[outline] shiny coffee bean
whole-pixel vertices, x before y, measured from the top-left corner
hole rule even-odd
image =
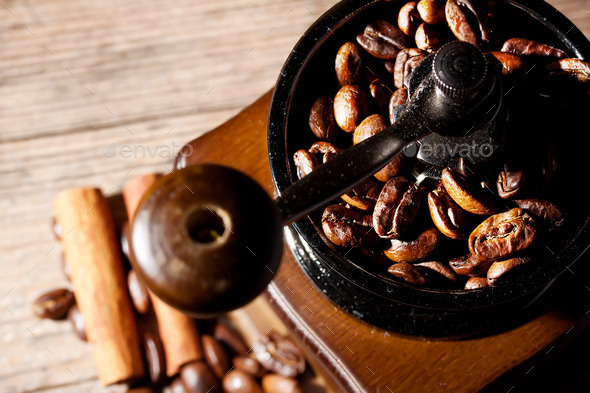
[[[239,370],[233,370],[223,377],[222,381],[222,385],[224,393],[262,393],[262,389],[259,383],[250,375]]]
[[[561,58],[566,58],[567,54],[563,51],[546,44],[531,39],[523,38],[511,38],[504,42],[504,43],[500,51],[514,54],[515,55],[525,55],[541,56]]]
[[[469,290],[479,289],[482,288],[486,288],[490,286],[487,277],[471,277],[466,281],[464,289]]]
[[[266,374],[262,379],[262,386],[264,393],[304,393],[300,386],[297,380],[293,378],[284,377],[284,376],[276,374]]]
[[[421,19],[420,14],[417,8],[418,1],[409,1],[401,7],[398,16],[398,26],[401,31],[405,34],[409,36],[414,36],[416,30],[423,20]]]
[[[471,213],[479,215],[489,215],[495,212],[494,202],[492,198],[492,193],[488,190],[476,187],[471,184],[462,176],[456,172],[446,168],[442,172],[441,180],[444,187],[449,196],[463,209]]]
[[[443,187],[440,186],[429,193],[427,197],[430,215],[433,222],[442,234],[450,238],[459,240],[467,237],[467,231],[470,225],[466,211],[456,204]]]
[[[445,31],[438,25],[433,25],[426,23],[422,23],[417,29],[414,36],[416,45],[417,49],[418,48],[429,53],[432,53],[439,49],[443,44],[447,42],[447,38],[445,35]],[[417,62],[413,67],[414,69],[417,65]],[[416,61],[414,58],[413,60],[415,63]]]
[[[180,376],[184,388],[187,393],[221,393],[221,385],[219,381],[212,372],[207,364],[203,361],[196,361],[194,362],[188,363],[182,366],[180,370]]]
[[[170,393],[187,393],[187,392],[184,386],[180,377],[176,377],[170,384],[169,387]]]
[[[242,356],[246,355],[249,351],[249,349],[239,334],[223,322],[218,322],[215,326],[213,330],[213,337],[220,342],[226,345],[231,351],[232,355]]]
[[[295,164],[297,171],[297,175],[299,179],[303,178],[314,170],[319,164],[315,156],[313,156],[310,152],[306,150],[300,149],[294,153],[293,160]]]
[[[403,280],[411,284],[418,285],[422,286],[422,285],[426,284],[426,276],[423,270],[417,267],[412,264],[405,262],[401,262],[392,265],[388,268],[388,272],[394,276]]]
[[[396,122],[406,108],[407,103],[408,99],[408,92],[407,88],[403,87],[404,88],[397,89],[392,95],[390,99],[389,106],[389,115],[390,123],[392,124]]]
[[[568,75],[573,77],[580,83],[587,85],[590,83],[590,63],[576,58],[565,58],[548,64],[546,68],[550,71],[554,73],[559,73]]]
[[[531,258],[523,257],[519,257],[499,261],[495,261],[490,267],[487,273],[487,279],[490,286],[495,286],[500,285],[506,281],[518,274],[520,270],[531,262]]]
[[[383,20],[378,20],[367,25],[362,34],[357,35],[357,42],[368,52],[373,56],[382,59],[394,59],[401,48],[407,47],[407,36],[400,30],[398,28]]]
[[[535,221],[529,213],[522,209],[518,208],[514,208],[506,212],[499,213],[489,217],[480,224],[470,235],[468,241],[469,251],[480,258],[488,261],[493,260],[504,259],[529,248],[534,244],[537,237],[537,230]]]
[[[335,70],[338,81],[341,86],[357,84],[361,82],[361,77],[363,72],[362,49],[356,42],[345,42],[340,48],[337,53],[335,61]]]
[[[404,83],[406,79],[418,65],[426,55],[426,52],[418,48],[403,48],[396,57],[394,69],[394,84],[396,88],[400,89],[404,87]]]
[[[253,345],[253,351],[260,364],[270,371],[285,377],[293,378],[300,375],[305,371],[306,365],[304,356],[300,349],[287,338],[275,332],[270,333],[256,340]]]
[[[445,7],[445,1],[441,0],[420,0],[417,5],[417,9],[422,20],[429,24],[437,24],[446,22]]]
[[[309,127],[315,136],[319,139],[328,141],[335,137],[338,130],[338,125],[334,116],[334,99],[327,95],[322,95],[315,100],[309,112]]]
[[[391,260],[395,262],[416,262],[423,261],[431,257],[438,249],[441,239],[440,231],[433,227],[417,231],[413,231],[407,234],[402,238],[391,240],[389,248],[384,250],[384,254]]]
[[[233,367],[237,370],[239,370],[256,378],[261,378],[267,371],[255,358],[248,356],[235,356],[232,360]]]
[[[152,385],[160,385],[166,380],[166,367],[164,350],[160,338],[150,332],[145,331],[143,335],[143,351],[147,366],[148,375]]]
[[[130,270],[128,274],[127,281],[128,288],[131,300],[136,310],[141,314],[146,313],[149,308],[151,304],[149,294],[147,288],[141,279],[139,278],[134,270]]]
[[[521,56],[510,53],[498,51],[493,51],[488,53],[496,58],[495,59],[502,65],[502,70],[501,72],[503,76],[513,78],[520,78],[528,72],[530,68],[525,59]]]
[[[447,23],[453,33],[459,40],[468,42],[476,45],[487,42],[491,39],[491,31],[488,25],[486,11],[481,8],[484,2],[477,0],[448,0],[445,7],[445,12]]]
[[[551,231],[562,226],[565,219],[565,213],[560,209],[558,205],[551,201],[535,198],[530,198],[528,199],[519,199],[513,201],[516,206],[527,211],[532,214],[536,221],[540,223],[546,231]]]
[[[86,333],[86,330],[84,318],[77,305],[75,304],[70,307],[70,308],[67,314],[67,318],[70,322],[72,326],[74,332],[81,340],[85,341],[89,340]]]
[[[493,261],[488,261],[481,259],[475,255],[469,253],[469,254],[456,258],[454,258],[449,261],[449,265],[457,274],[467,276],[480,276],[486,273]]]
[[[373,178],[369,178],[361,183],[345,194],[340,197],[351,206],[361,210],[369,211],[373,209],[379,197],[381,189],[380,185]]]
[[[201,336],[203,352],[206,361],[210,368],[217,377],[221,379],[230,369],[231,365],[227,354],[221,343],[211,336],[207,334]]]
[[[368,111],[368,100],[365,91],[357,85],[347,85],[340,88],[334,99],[334,115],[336,122],[341,129],[349,133],[353,132],[360,123],[365,117]]]
[[[316,142],[312,144],[308,150],[310,153],[315,154],[323,154],[324,156],[329,153],[330,154],[336,154],[342,151],[343,150],[339,148],[328,142],[322,141],[318,142]],[[323,162],[324,162],[328,161],[324,157]]]
[[[443,281],[447,281],[451,283],[455,283],[458,282],[458,276],[450,267],[443,263],[438,261],[428,261],[426,262],[420,262],[415,264],[416,267],[421,267],[427,270],[428,274],[427,277],[430,276],[432,280]]]
[[[60,288],[45,293],[36,298],[33,302],[33,307],[32,307],[34,315],[40,318],[46,318],[54,320],[59,320],[65,318],[70,308],[75,302],[74,292],[64,288]]]
[[[371,215],[360,213],[340,205],[332,205],[325,208],[322,218],[322,229],[327,238],[333,243],[339,246],[346,247],[370,247],[375,245],[379,242],[379,238],[372,227],[372,219]]]
[[[372,80],[369,86],[369,90],[370,94],[374,101],[377,105],[380,114],[387,116],[390,98],[393,92],[389,85],[380,78]]]
[[[498,196],[503,199],[511,199],[517,197],[523,191],[525,178],[523,169],[512,168],[509,164],[505,164],[502,170],[499,172],[496,183]]]
[[[390,179],[383,188],[376,203],[372,218],[373,226],[376,232],[381,238],[390,239],[398,238],[408,230],[417,214],[419,209],[422,193],[420,189],[408,178],[402,176],[398,176]]]

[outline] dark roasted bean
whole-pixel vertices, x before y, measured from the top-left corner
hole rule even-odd
[[[143,335],[143,349],[147,365],[148,375],[153,386],[154,385],[160,385],[166,380],[166,368],[164,350],[159,337],[149,332],[145,332]]]
[[[469,226],[469,219],[466,212],[451,198],[443,187],[439,186],[428,194],[428,203],[430,215],[434,224],[444,235],[453,239],[464,239],[467,235],[467,230]]]
[[[446,168],[442,172],[442,183],[449,196],[463,209],[471,213],[479,215],[489,215],[495,213],[495,206],[490,191],[481,188],[477,188],[468,182],[467,179],[455,172]]]
[[[534,40],[525,38],[511,38],[504,42],[501,51],[511,53],[517,55],[530,55],[563,58],[567,57],[567,55],[564,51]]]
[[[207,334],[201,336],[204,357],[210,368],[217,377],[221,379],[230,369],[230,362],[227,354],[221,343],[211,336]]]
[[[263,393],[262,389],[260,385],[252,376],[245,373],[239,370],[233,370],[223,377],[222,381],[222,385],[224,393]]]
[[[293,158],[297,171],[298,178],[300,179],[304,177],[310,173],[319,165],[316,158],[309,152],[302,149],[295,152]]]
[[[407,177],[398,176],[390,179],[382,189],[374,209],[372,220],[375,231],[380,237],[388,239],[398,238],[408,230],[415,218],[418,212],[422,193],[420,189],[411,181]]]
[[[401,115],[405,109],[407,104],[408,98],[408,92],[407,88],[403,87],[396,90],[392,95],[389,104],[389,115],[390,123],[393,124]]]
[[[343,130],[350,133],[354,131],[355,129],[365,117],[368,111],[368,105],[367,96],[364,90],[360,87],[356,85],[347,85],[340,88],[334,99],[334,115],[337,125]]]
[[[507,280],[515,275],[515,273],[530,262],[531,262],[531,258],[521,257],[497,261],[495,261],[488,270],[487,275],[487,279],[490,286],[496,286],[501,284]]]
[[[427,23],[423,23],[416,29],[415,36],[415,41],[417,48],[425,51],[431,53],[439,49],[447,41],[444,30],[437,25],[431,25]],[[413,70],[417,65],[418,61],[413,57],[412,62],[406,63],[411,65]]]
[[[424,285],[426,282],[426,276],[422,270],[415,266],[409,263],[405,262],[400,262],[390,266],[387,271],[394,276],[400,278],[409,283],[417,285]]]
[[[457,283],[458,279],[457,275],[450,267],[443,263],[438,261],[428,261],[426,262],[419,262],[414,265],[418,267],[422,267],[429,270],[429,271],[437,273],[437,278],[441,278],[441,279],[449,281],[452,283]]]
[[[345,42],[340,48],[337,53],[335,61],[335,70],[337,79],[341,86],[358,84],[361,80],[363,70],[362,53],[361,47],[356,42]]]
[[[299,385],[298,381],[293,378],[289,378],[276,374],[266,374],[262,379],[262,386],[264,393],[303,393],[303,391]]]
[[[476,0],[448,0],[445,7],[445,13],[447,22],[452,32],[459,40],[468,42],[477,45],[490,40],[491,36],[491,31],[488,25],[486,12],[480,8],[483,2]]]
[[[311,153],[316,154],[324,154],[330,153],[334,154],[338,153],[342,150],[341,149],[328,142],[320,141],[321,142],[316,142],[311,145],[308,151]]]
[[[498,62],[502,64],[502,75],[506,77],[510,77],[515,78],[521,77],[529,71],[529,67],[523,57],[510,53],[498,51],[494,51],[489,53],[496,58]]]
[[[393,92],[389,86],[381,79],[377,78],[372,81],[369,86],[369,90],[371,95],[376,103],[380,113],[386,116],[388,112],[390,98]]]
[[[576,58],[566,58],[551,63],[546,66],[548,70],[554,73],[560,73],[572,76],[579,82],[585,84],[590,83],[590,63]]]
[[[64,288],[60,288],[45,293],[36,298],[33,302],[33,312],[37,317],[58,320],[65,318],[70,308],[75,302],[75,298],[73,292]]]
[[[395,87],[399,89],[404,87],[404,82],[414,69],[421,61],[426,55],[424,51],[418,48],[405,48],[400,51],[396,57],[394,71],[394,83]]]
[[[306,363],[302,352],[287,338],[275,332],[270,332],[269,334],[262,336],[253,343],[253,351],[257,359],[266,369],[285,377],[295,377],[301,375],[305,370]]]
[[[398,25],[400,30],[405,34],[409,36],[414,36],[415,32],[418,27],[422,22],[420,15],[416,7],[417,7],[418,1],[409,1],[401,7],[398,16]]]
[[[248,374],[256,378],[261,378],[267,371],[260,363],[257,359],[247,356],[238,356],[233,358],[232,363],[235,369],[239,370]]]
[[[487,260],[496,260],[506,258],[531,247],[535,242],[537,235],[536,224],[530,214],[524,210],[519,208],[515,208],[506,212],[500,213],[489,217],[480,224],[469,236],[468,244],[470,252],[482,259]]]
[[[340,197],[350,205],[358,209],[367,211],[374,208],[379,196],[381,189],[380,185],[372,178],[369,178],[361,183],[345,194]]]
[[[507,164],[505,164],[503,168],[498,175],[496,183],[497,189],[498,194],[500,198],[505,199],[511,199],[517,197],[522,191],[524,187],[524,173],[522,169],[516,169]]]
[[[479,276],[485,274],[493,261],[488,261],[481,259],[475,255],[470,253],[461,257],[454,258],[449,261],[449,265],[457,274],[467,276]]]
[[[383,251],[387,257],[395,262],[417,262],[422,261],[431,257],[437,249],[440,243],[440,232],[434,227],[420,231],[416,231],[408,234],[402,238],[398,239],[391,239],[389,248]]]
[[[535,219],[542,225],[544,229],[551,231],[563,225],[565,218],[565,214],[554,202],[536,198],[530,198],[528,199],[521,199],[513,201],[518,207],[527,211],[532,214]]]
[[[84,318],[77,305],[75,304],[70,307],[70,308],[67,314],[67,317],[71,324],[75,334],[83,341],[87,341],[88,339],[86,332],[85,321],[84,323]]]
[[[318,139],[325,140],[330,140],[334,138],[338,129],[338,127],[334,115],[334,105],[333,98],[327,95],[322,95],[315,100],[310,110],[309,117],[309,126],[312,132]]]
[[[378,20],[367,25],[362,34],[357,35],[357,42],[368,52],[373,56],[382,59],[394,59],[401,48],[407,47],[407,38],[401,30],[387,22],[383,20]]]
[[[490,286],[487,277],[471,277],[466,281],[465,285],[465,289],[467,290],[471,290],[483,288],[486,288]]]
[[[417,5],[417,9],[422,20],[429,24],[435,24],[442,23],[446,21],[445,10],[445,1],[441,0],[420,0]]]
[[[128,274],[127,281],[130,297],[135,308],[138,312],[142,314],[146,313],[149,308],[151,302],[147,288],[141,279],[139,278],[134,270],[130,270]]]
[[[184,388],[187,393],[221,393],[221,384],[204,361],[195,361],[184,365],[180,369],[180,377]]]
[[[213,332],[213,337],[220,342],[226,345],[231,351],[232,355],[242,356],[246,355],[249,350],[247,346],[239,334],[223,322],[218,322],[215,326]]]
[[[372,227],[372,219],[371,215],[363,214],[339,205],[332,205],[325,208],[322,218],[322,228],[327,238],[334,244],[345,247],[364,247],[376,245],[379,239]]]

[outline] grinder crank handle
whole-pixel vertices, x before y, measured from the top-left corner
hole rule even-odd
[[[144,194],[133,217],[128,236],[130,260],[136,272],[154,294],[170,305],[194,317],[207,317],[239,308],[253,299],[266,288],[279,266],[283,249],[282,226],[305,215],[356,185],[385,165],[413,141],[431,132],[451,135],[464,134],[473,124],[490,121],[496,112],[487,110],[490,105],[500,105],[501,90],[482,53],[474,45],[454,41],[440,49],[433,57],[432,69],[415,90],[405,112],[391,127],[337,155],[286,189],[273,201],[256,182],[240,172],[223,166],[202,164],[188,167],[162,177]]]

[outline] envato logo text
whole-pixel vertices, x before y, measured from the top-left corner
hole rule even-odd
[[[420,145],[419,154],[422,157],[450,157],[473,158],[488,158],[494,153],[494,145],[490,143],[477,143],[474,141],[471,143],[453,143],[449,142],[443,143],[424,143]],[[419,153],[414,149],[409,149],[408,153]]]
[[[103,148],[103,155],[108,158],[113,158],[117,156],[123,158],[158,158],[167,159],[174,158],[178,156],[187,157],[191,156],[193,152],[193,146],[186,144],[181,146],[173,142],[170,144],[158,144],[154,145],[138,144],[121,144],[111,143]]]

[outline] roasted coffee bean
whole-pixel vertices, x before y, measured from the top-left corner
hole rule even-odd
[[[417,5],[417,9],[422,20],[429,24],[435,24],[442,23],[446,21],[445,8],[445,1],[441,0],[421,0]]]
[[[143,335],[143,351],[147,366],[148,375],[152,385],[159,386],[166,380],[166,369],[164,349],[160,338],[150,332],[146,331]]]
[[[316,154],[336,154],[342,151],[343,150],[339,148],[328,142],[320,141],[321,142],[316,142],[311,145],[308,151],[311,153]],[[324,158],[324,162],[326,161]]]
[[[206,361],[210,368],[217,377],[221,379],[230,369],[231,365],[227,354],[221,343],[211,336],[207,334],[201,336],[203,352]]]
[[[441,180],[445,190],[452,199],[463,209],[471,213],[479,215],[489,215],[495,212],[494,202],[490,191],[482,188],[477,188],[467,181],[468,180],[456,172],[447,168],[442,171]]]
[[[554,73],[559,73],[569,75],[575,78],[579,82],[585,85],[590,84],[590,63],[576,58],[565,58],[548,64],[546,68],[550,71]]]
[[[232,363],[234,368],[250,375],[256,378],[261,378],[267,371],[255,358],[247,356],[237,356],[232,359]]]
[[[442,234],[453,239],[462,239],[466,237],[469,224],[469,219],[466,212],[451,198],[443,187],[439,186],[428,194],[428,203],[430,215],[433,222]]]
[[[483,288],[486,288],[490,286],[487,277],[471,277],[466,281],[464,289],[465,288],[467,290],[471,290]]]
[[[262,379],[262,390],[266,393],[304,393],[296,379],[292,378],[288,378],[281,375],[275,374],[266,374]]]
[[[457,274],[467,276],[480,276],[486,273],[493,261],[488,261],[481,259],[475,255],[469,253],[469,254],[456,258],[454,258],[449,261],[449,265]]]
[[[212,372],[207,364],[203,361],[196,361],[183,365],[180,369],[180,376],[184,388],[187,393],[221,393],[221,385],[219,381]]]
[[[224,393],[263,393],[262,389],[259,383],[251,376],[239,370],[233,370],[223,377],[222,381],[222,385]]]
[[[526,55],[543,56],[561,58],[567,57],[567,55],[564,51],[534,40],[525,38],[511,38],[504,42],[501,51],[511,53],[517,55]]]
[[[393,92],[391,88],[381,79],[377,78],[372,81],[369,86],[369,91],[379,110],[379,113],[386,116],[388,114],[388,110],[390,98]]]
[[[86,341],[88,340],[84,319],[84,318],[77,305],[73,304],[68,311],[67,318],[70,322],[72,326],[74,332],[81,340]]]
[[[151,304],[149,294],[147,288],[141,279],[139,278],[134,270],[130,270],[128,274],[127,281],[128,288],[130,297],[135,308],[140,314],[146,313],[149,308]]]
[[[429,53],[432,53],[439,49],[443,44],[447,42],[447,38],[445,36],[445,32],[440,26],[436,25],[431,25],[427,23],[422,23],[417,29],[415,33],[415,41],[417,48],[425,51]],[[416,64],[411,66],[414,68],[418,65]],[[416,62],[416,59],[412,59],[413,62]],[[405,63],[408,64],[413,64],[411,63]]]
[[[372,224],[372,216],[360,213],[340,205],[331,205],[326,208],[322,217],[322,228],[327,238],[333,243],[339,246],[346,247],[370,247],[375,245],[379,242],[379,238],[373,229]]]
[[[426,284],[426,276],[424,272],[419,268],[409,263],[405,262],[400,262],[390,266],[387,271],[394,276],[403,280],[409,283],[422,286],[422,285]]]
[[[406,234],[403,238],[393,239],[390,241],[390,245],[388,249],[384,250],[384,254],[391,260],[395,262],[416,262],[423,261],[431,257],[438,249],[441,239],[440,233],[436,228],[432,227]]]
[[[301,149],[294,153],[293,159],[297,170],[297,175],[299,179],[303,178],[314,170],[319,164],[315,156],[314,156],[308,151]]]
[[[436,273],[436,279],[440,280],[440,279],[454,283],[458,282],[458,276],[450,267],[443,263],[438,261],[429,261],[425,262],[420,262],[415,264],[416,267],[421,267],[432,273]]]
[[[46,318],[54,320],[59,320],[65,318],[70,308],[75,302],[74,293],[66,288],[60,288],[45,293],[36,298],[33,302],[33,311],[34,315],[40,318]]]
[[[315,100],[310,110],[309,117],[309,126],[313,134],[319,139],[328,141],[334,138],[338,130],[338,126],[334,116],[334,103],[333,98],[327,95],[322,95]]]
[[[305,370],[306,363],[302,352],[287,338],[275,332],[270,332],[269,334],[262,336],[255,341],[252,348],[257,360],[267,369],[284,377],[295,377],[302,374]]]
[[[535,242],[537,235],[536,223],[530,214],[524,210],[519,208],[514,208],[506,212],[499,213],[489,217],[480,224],[469,236],[468,244],[470,252],[480,258],[488,261],[502,259],[506,258],[530,248]]]
[[[383,20],[378,20],[367,25],[362,34],[356,35],[357,42],[368,52],[373,56],[382,59],[394,59],[401,48],[407,47],[407,36],[400,30],[398,28]]]
[[[530,68],[523,57],[510,53],[498,51],[494,51],[489,54],[494,56],[498,62],[502,64],[502,75],[506,77],[517,78],[521,77],[528,72]]]
[[[335,70],[338,81],[341,86],[352,85],[360,83],[363,70],[362,51],[361,47],[356,42],[345,42],[340,48],[337,53],[335,61]]]
[[[488,24],[486,11],[481,8],[483,2],[476,0],[448,0],[445,7],[445,12],[447,23],[453,33],[459,40],[468,42],[477,45],[490,40],[491,36],[491,30]]]
[[[381,189],[380,185],[372,178],[369,178],[353,188],[352,190],[341,196],[341,198],[351,206],[361,210],[369,211],[373,209],[379,197]]]
[[[422,49],[416,48],[405,48],[400,51],[396,57],[394,71],[394,84],[396,88],[400,89],[404,87],[404,83],[406,79],[418,65],[427,54]]]
[[[364,90],[360,87],[356,85],[347,85],[340,88],[334,99],[334,115],[336,122],[341,129],[349,133],[353,132],[360,123],[365,117],[368,111],[368,105],[367,96]]]
[[[516,197],[521,194],[524,187],[524,171],[521,169],[516,169],[507,164],[505,164],[502,170],[499,172],[496,183],[498,196],[503,199],[511,199]]]
[[[389,115],[390,123],[392,124],[396,122],[406,108],[407,103],[408,99],[408,92],[407,88],[403,87],[402,88],[395,90],[390,99],[389,106]]]
[[[518,273],[518,271],[531,262],[531,258],[523,257],[519,257],[499,261],[495,261],[490,267],[487,272],[487,279],[490,286],[495,286],[499,285],[503,283]]]
[[[184,386],[180,377],[176,377],[171,383],[169,386],[170,389],[170,393],[187,393],[187,392]]]
[[[398,238],[407,231],[413,222],[419,210],[422,193],[420,189],[408,178],[402,176],[398,176],[390,179],[383,188],[376,203],[372,218],[373,226],[376,232],[381,238],[390,239]]]
[[[513,201],[516,206],[529,212],[543,227],[546,231],[551,231],[562,226],[565,219],[565,214],[554,202],[536,198],[530,198],[528,199],[519,199]]]
[[[417,8],[418,1],[409,1],[401,7],[398,16],[398,26],[401,31],[405,34],[409,36],[414,36],[416,30],[423,20],[421,19],[420,14]]]
[[[249,351],[248,347],[244,342],[240,335],[226,324],[219,321],[215,326],[213,332],[213,337],[220,342],[226,345],[231,351],[233,355],[242,356],[246,355]]]

